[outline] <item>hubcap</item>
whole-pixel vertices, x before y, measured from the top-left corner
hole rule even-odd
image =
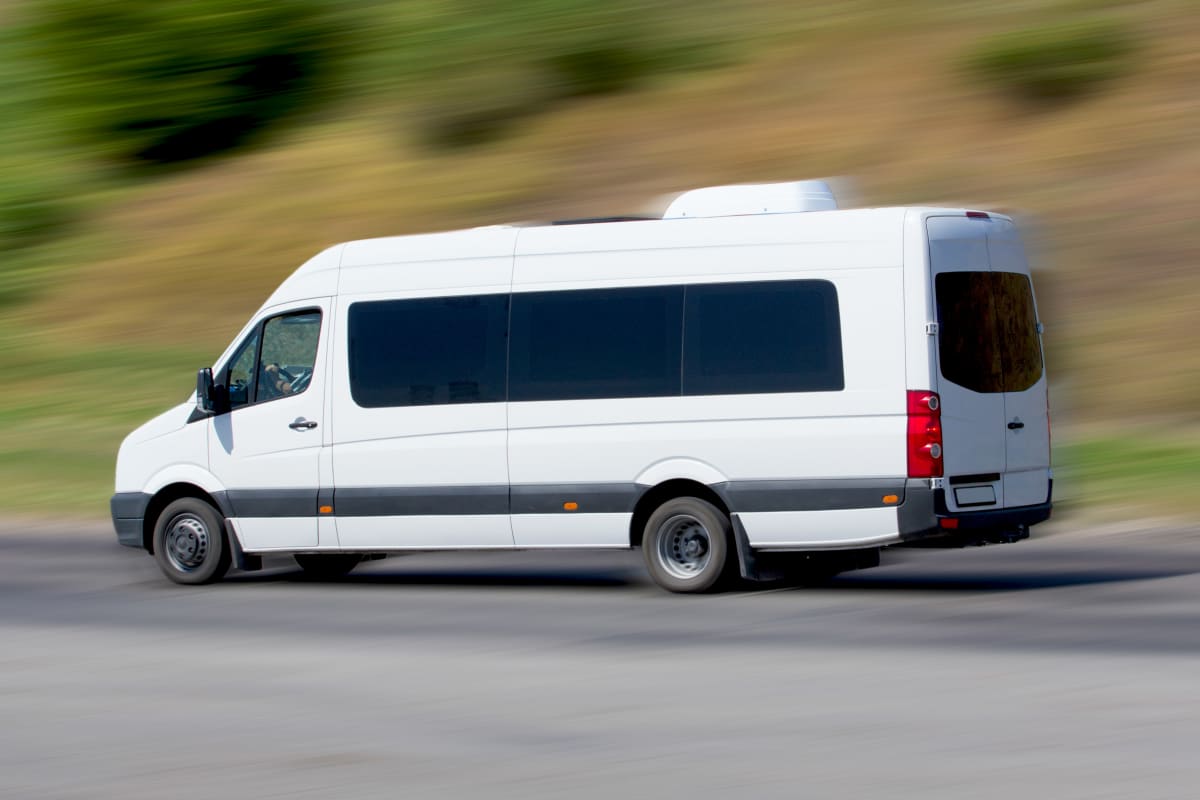
[[[682,579],[692,579],[704,571],[711,559],[711,542],[709,533],[702,523],[691,515],[681,514],[669,518],[660,528],[657,551],[659,563],[671,576]]]
[[[209,533],[203,521],[191,514],[182,514],[172,519],[168,525],[164,543],[166,554],[173,567],[183,572],[194,571],[204,564],[210,549]]]

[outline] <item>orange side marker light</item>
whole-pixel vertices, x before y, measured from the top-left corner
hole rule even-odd
[[[898,495],[893,494],[889,494],[882,497],[882,502],[887,505],[896,504],[900,501]]]
[[[333,507],[329,505],[319,506],[319,512],[323,514],[331,514],[333,511]]]
[[[578,502],[565,502],[563,505],[563,509],[567,511],[574,511],[578,509]]]

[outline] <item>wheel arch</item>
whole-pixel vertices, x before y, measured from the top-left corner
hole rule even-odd
[[[168,504],[182,498],[189,497],[201,500],[213,506],[221,517],[230,516],[222,493],[210,493],[197,485],[185,482],[176,482],[164,486],[155,493],[147,505],[143,522],[142,536],[144,549],[153,555],[153,546],[154,532],[158,517]]]
[[[707,501],[727,515],[731,517],[731,509],[721,496],[711,486],[689,478],[674,478],[662,482],[648,488],[643,492],[635,504],[630,524],[629,539],[630,547],[640,547],[646,523],[655,510],[665,502],[678,497],[694,497]]]

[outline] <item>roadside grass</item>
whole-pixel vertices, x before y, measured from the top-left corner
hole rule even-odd
[[[1170,516],[1195,518],[1197,507],[1196,487],[1200,485],[1200,437],[1193,435],[1177,436],[1160,429],[1125,435],[1100,434],[1093,438],[1085,438],[1056,447],[1056,485],[1056,495],[1062,489],[1062,496],[1056,504],[1064,513],[1078,512],[1093,517],[1120,509],[1123,516],[1138,513],[1156,517]]]
[[[203,366],[206,357],[190,351],[53,345],[40,338],[6,335],[0,350],[0,373],[10,376],[0,400],[0,478],[5,513],[65,517],[104,517],[112,490],[116,453],[122,438],[136,426],[185,399],[195,383],[191,366]]]

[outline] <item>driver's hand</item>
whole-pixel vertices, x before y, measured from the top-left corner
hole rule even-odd
[[[281,394],[290,394],[292,391],[292,384],[279,376],[280,367],[276,362],[265,366],[263,371],[269,374],[274,384],[276,390]]]

